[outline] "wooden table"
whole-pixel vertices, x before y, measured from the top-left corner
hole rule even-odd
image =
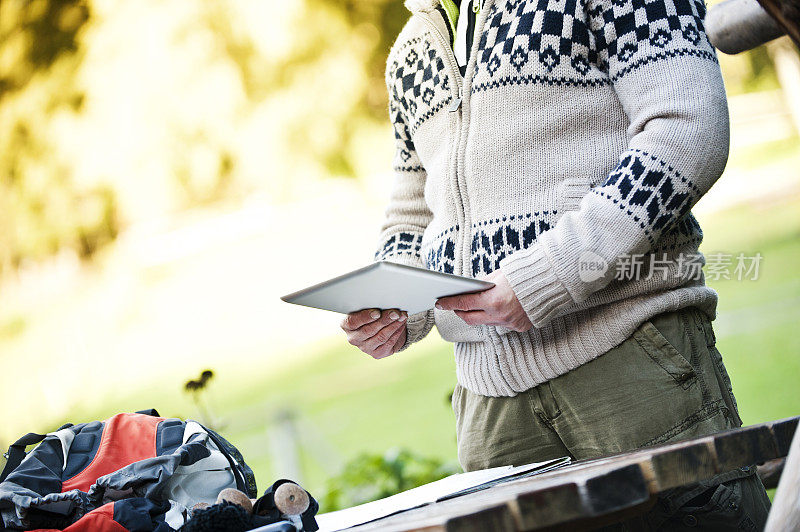
[[[516,531],[539,530],[569,523],[570,530],[589,529],[622,520],[647,511],[654,503],[658,494],[668,489],[692,484],[730,470],[747,467],[786,456],[798,423],[798,417],[735,429],[705,437],[668,444],[623,454],[582,462],[536,476],[506,483],[478,492],[414,509],[353,528],[348,531],[384,530],[389,531],[412,530],[441,531]]]

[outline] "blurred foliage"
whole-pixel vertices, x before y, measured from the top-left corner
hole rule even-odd
[[[766,44],[736,55],[726,55],[718,52],[719,58],[725,81],[726,90],[729,96],[752,92],[777,89],[780,87],[777,77],[774,64],[768,53]]]
[[[5,0],[0,7],[0,43],[2,43],[2,63],[0,63],[0,99],[25,88],[36,75],[50,68],[60,57],[78,52],[79,48],[76,36],[90,16],[88,6],[80,0],[53,1],[49,0]]]
[[[445,463],[438,459],[422,457],[408,450],[394,448],[382,455],[376,454],[363,454],[353,459],[344,466],[341,474],[328,480],[327,493],[320,499],[322,511],[329,512],[381,499],[461,472],[460,466],[450,463]]]
[[[355,177],[356,130],[363,119],[385,122],[387,115],[387,98],[384,80],[385,61],[390,45],[410,15],[400,0],[306,0],[300,14],[292,23],[293,45],[289,53],[279,57],[260,54],[256,45],[233,25],[224,3],[208,2],[206,22],[223,44],[223,48],[236,67],[246,94],[252,101],[258,101],[284,90],[297,90],[311,82],[318,86],[314,99],[297,112],[285,133],[299,156],[316,158],[330,175]],[[338,72],[323,65],[331,60],[344,61],[342,55],[349,56],[363,71],[362,81],[353,84],[347,101],[326,97],[324,88],[334,81],[325,76],[347,76],[347,71]],[[329,126],[336,133],[328,136],[314,134],[313,129],[322,127],[332,116],[335,122]]]
[[[383,75],[388,49],[409,16],[401,0],[296,0],[282,5],[279,11],[239,0],[204,0],[194,3],[122,2],[105,4],[91,0],[3,0],[0,4],[0,277],[24,264],[69,249],[88,259],[120,232],[122,220],[137,221],[145,217],[239,197],[249,183],[274,196],[290,197],[297,178],[314,177],[297,185],[297,193],[319,176],[357,177],[375,157],[371,139],[387,121],[387,98]],[[763,46],[738,56],[720,56],[729,94],[778,88],[774,67]],[[118,140],[102,154],[76,150],[78,142],[93,147],[99,135]],[[137,83],[136,102],[129,102],[130,94],[120,95],[120,80],[129,75]],[[130,117],[149,113],[164,113],[161,122],[131,120],[131,129],[124,129]],[[217,103],[194,89],[204,85],[221,87]],[[130,70],[155,57],[163,62],[141,71]],[[130,33],[122,35],[115,28],[130,17]],[[97,88],[97,80],[106,76],[117,81]],[[72,127],[83,128],[78,141],[70,139]],[[114,101],[115,107],[92,106],[96,102]],[[130,213],[133,204],[153,206]],[[261,38],[266,34],[278,35],[271,40]]]
[[[57,157],[48,133],[50,124],[61,113],[80,112],[84,97],[75,80],[83,52],[78,36],[92,14],[87,4],[78,0],[5,0],[0,5],[0,275],[19,266],[24,260],[41,258],[67,247],[74,249],[81,258],[89,258],[100,246],[114,239],[118,231],[115,196],[107,187],[94,187],[84,191],[74,186],[69,166]]]
[[[93,88],[81,86],[81,68],[93,41],[85,38],[87,30],[109,21],[96,15],[91,0],[5,0],[0,3],[0,276],[28,261],[42,259],[67,247],[86,259],[117,236],[122,217],[117,186],[79,183],[85,176],[75,174],[75,158],[64,145],[64,115],[81,115]],[[386,122],[386,100],[383,76],[385,53],[408,16],[400,0],[307,0],[295,3],[289,49],[274,53],[256,45],[253,32],[269,30],[271,21],[261,20],[248,32],[242,19],[243,4],[208,0],[192,5],[199,17],[186,18],[174,43],[211,34],[217,56],[204,59],[210,64],[220,61],[233,66],[248,104],[239,112],[246,117],[266,101],[288,99],[285,95],[302,95],[302,105],[283,105],[290,117],[275,126],[292,153],[280,152],[289,161],[315,161],[325,175],[356,176],[359,138],[365,124]],[[224,199],[237,179],[237,152],[220,142],[213,125],[190,123],[187,130],[173,125],[171,137],[176,144],[168,171],[181,198],[177,204],[181,209]],[[199,155],[212,154],[216,161],[203,161],[204,168],[192,163]],[[163,7],[156,4],[147,7],[157,16]],[[338,83],[340,98],[330,87]],[[107,181],[112,182],[118,177],[109,174]],[[292,179],[284,173],[276,179]],[[122,3],[110,9],[125,9]]]

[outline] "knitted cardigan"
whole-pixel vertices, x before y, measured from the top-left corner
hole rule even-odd
[[[704,6],[700,0],[486,0],[478,17],[474,42],[465,76],[459,74],[449,42],[447,27],[435,0],[406,0],[412,15],[389,53],[386,73],[390,115],[396,139],[395,181],[375,260],[388,260],[477,278],[499,268],[504,273],[534,326],[523,334],[492,326],[468,326],[451,311],[431,310],[409,317],[406,346],[424,337],[435,323],[443,339],[454,342],[458,383],[475,393],[488,396],[512,396],[587,363],[625,340],[640,324],[659,313],[696,305],[713,320],[718,296],[686,265],[685,256],[697,256],[703,232],[689,210],[723,172],[728,153],[729,127],[725,93],[716,55],[703,30]],[[618,270],[628,256],[651,253],[661,265],[657,274],[619,277]],[[589,262],[597,266],[586,275]]]

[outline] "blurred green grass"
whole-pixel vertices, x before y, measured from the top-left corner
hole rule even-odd
[[[763,257],[758,280],[709,280],[708,284],[718,291],[720,298],[715,328],[718,339],[718,345],[730,374],[742,417],[746,425],[800,414],[800,390],[797,384],[800,373],[800,336],[796,333],[800,320],[800,278],[797,273],[800,262],[800,197],[794,195],[755,205],[746,205],[699,219],[706,235],[702,250],[706,253],[722,252],[750,256],[760,252]]]
[[[225,437],[239,447],[263,488],[283,471],[273,463],[272,443],[278,415],[288,409],[296,413],[296,429],[303,480],[310,491],[323,493],[326,479],[338,472],[343,462],[363,452],[381,453],[398,446],[426,456],[452,461],[456,460],[455,423],[448,399],[456,380],[451,347],[433,334],[410,350],[381,361],[373,361],[337,336],[295,352],[285,353],[279,365],[233,366],[220,362],[206,397]],[[764,255],[758,280],[709,280],[720,295],[719,316],[715,324],[719,346],[729,370],[744,422],[750,424],[800,414],[797,378],[800,373],[800,338],[796,333],[800,311],[800,280],[795,272],[800,259],[800,196],[779,198],[771,203],[741,206],[731,210],[698,216],[707,236],[702,251],[752,255],[758,252]],[[182,390],[183,380],[177,375],[174,387],[152,386],[113,397],[99,398],[96,406],[73,412],[66,421],[77,422],[104,418],[117,412],[157,407],[164,416],[195,417],[197,413]]]

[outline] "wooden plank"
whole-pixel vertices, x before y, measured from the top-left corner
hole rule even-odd
[[[772,433],[767,425],[758,425],[749,427],[727,431],[714,435],[714,445],[720,472],[731,470],[744,466],[760,463],[779,457],[777,445]]]
[[[383,530],[389,531],[420,530],[443,532],[454,530],[534,530],[570,523],[571,527],[599,523],[602,516],[611,519],[645,510],[657,494],[667,489],[690,484],[713,477],[715,474],[782,456],[788,448],[787,441],[797,429],[797,417],[785,420],[733,430],[722,433],[578,463],[536,476],[501,484],[492,488],[403,513],[352,529],[352,531]]]
[[[516,532],[518,528],[509,505],[501,505],[468,514],[460,515],[448,519],[445,523],[445,530],[448,532],[481,532],[489,531],[506,532]]]
[[[584,508],[580,493],[580,487],[574,482],[567,482],[562,484],[532,491],[517,496],[517,502],[520,512],[521,526],[522,530],[532,530],[543,527],[553,525],[580,518],[589,512]]]
[[[771,431],[775,439],[777,447],[778,455],[780,457],[788,456],[790,446],[798,425],[798,417],[793,417],[768,423],[767,424]]]
[[[587,479],[585,485],[585,504],[590,510],[589,516],[603,515],[641,504],[649,500],[650,493],[641,468],[640,464],[631,464]]]
[[[684,485],[692,481],[713,477],[719,470],[712,438],[705,438],[698,441],[693,441],[653,450],[650,459],[650,465],[652,469],[654,481],[657,485],[655,493],[664,491],[668,489]]]
[[[776,489],[785,466],[785,458],[780,458],[757,465],[757,473],[760,478],[762,483],[766,489]]]
[[[756,0],[725,0],[709,8],[704,22],[707,34],[714,47],[727,54],[737,54],[743,51],[752,49],[785,34],[785,30],[761,6]]]
[[[800,47],[800,8],[798,8],[796,0],[757,0],[762,6],[776,21],[786,32],[794,42],[796,46]]]
[[[640,531],[649,530],[643,515],[653,507],[657,500],[657,496],[652,496],[648,501],[636,506],[605,515],[565,522],[552,526],[539,529],[539,532],[560,532],[566,530],[570,532],[582,532],[596,530],[599,528],[620,523],[624,521],[626,530],[635,531]]]

